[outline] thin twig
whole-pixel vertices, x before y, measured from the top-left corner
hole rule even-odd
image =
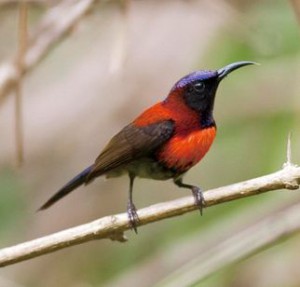
[[[246,258],[257,252],[257,251],[270,246],[282,239],[291,236],[300,231],[300,202],[291,206],[289,206],[275,213],[271,214],[258,222],[234,234],[228,238],[220,238],[217,244],[203,250],[201,254],[155,285],[155,287],[164,287],[179,286],[184,287],[193,286],[207,277],[228,265]]]
[[[45,57],[52,47],[64,38],[78,23],[89,11],[97,0],[64,0],[54,7],[49,9],[36,28],[34,32],[29,35],[29,38],[27,50],[24,56],[22,75],[26,74],[28,72]],[[0,104],[5,97],[16,85],[19,79],[19,72],[17,64],[15,60],[8,61],[10,62],[5,63],[0,66]]]
[[[124,231],[129,229],[127,214],[123,213],[102,218],[89,223],[85,224],[43,237],[0,250],[0,266],[5,266],[19,262],[71,246],[97,239],[109,238],[120,241],[125,241]],[[277,172],[264,176],[227,186],[214,189],[205,192],[205,197],[206,207],[254,195],[273,190],[282,189],[298,189],[300,180],[300,167],[290,165]],[[176,200],[158,204],[139,210],[138,215],[140,219],[139,226],[143,225],[189,212],[198,208],[194,205],[194,198],[191,196]]]
[[[19,14],[18,41],[19,45],[18,54],[16,65],[18,70],[19,77],[16,83],[15,94],[15,126],[16,148],[16,154],[17,164],[20,165],[23,163],[24,157],[23,133],[22,108],[22,73],[24,65],[24,57],[26,52],[27,44],[27,16],[28,4],[23,0],[19,5]]]

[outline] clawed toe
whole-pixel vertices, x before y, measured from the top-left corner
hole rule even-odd
[[[139,219],[136,208],[133,203],[128,203],[127,210],[128,217],[129,221],[130,228],[133,229],[136,234],[137,234],[137,228],[139,221]]]
[[[194,187],[193,186],[192,191],[195,201],[195,205],[197,205],[199,209],[201,215],[201,217],[203,213],[203,209],[205,205],[205,200],[203,195],[203,191],[198,187]]]

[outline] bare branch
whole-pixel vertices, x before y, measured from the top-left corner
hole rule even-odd
[[[102,218],[89,223],[85,224],[43,237],[0,250],[0,266],[5,266],[32,258],[64,248],[97,239],[109,238],[114,240],[125,241],[124,231],[129,229],[127,214],[123,213]],[[282,170],[268,175],[242,182],[231,185],[210,190],[205,193],[206,207],[254,195],[273,190],[282,189],[298,189],[300,180],[300,167],[293,165],[286,165]],[[139,210],[138,215],[140,219],[139,226],[171,217],[180,215],[198,209],[194,204],[194,198],[190,196],[176,200],[158,204]]]
[[[22,109],[22,75],[21,71],[23,70],[24,62],[24,57],[26,52],[27,46],[27,33],[28,7],[26,2],[22,1],[19,5],[19,25],[18,32],[19,46],[16,64],[18,70],[19,78],[17,81],[15,89],[15,126],[16,148],[16,154],[17,164],[20,165],[23,163],[24,157],[23,132]]]
[[[288,236],[291,236],[300,231],[300,203],[298,203],[271,214],[258,222],[238,232],[227,238],[220,238],[219,243],[203,250],[201,255],[193,259],[166,278],[154,286],[156,287],[163,287],[180,286],[184,287],[193,286],[212,274],[228,265],[246,258],[260,250],[267,247]]]
[[[14,59],[4,64],[0,68],[0,103],[4,98],[16,85],[20,76],[25,74],[33,68],[37,63],[43,59],[54,45],[63,39],[76,25],[81,18],[85,16],[96,0],[65,0],[58,5],[50,9],[42,19],[35,32],[30,35],[27,50],[24,56],[23,68],[21,72],[18,69],[18,65]]]
[[[292,161],[291,148],[291,135],[292,137],[291,131],[288,135],[287,148],[286,159],[286,163],[283,165],[292,165]]]

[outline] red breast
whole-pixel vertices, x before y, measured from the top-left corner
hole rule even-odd
[[[175,123],[175,131],[173,135],[157,152],[157,157],[159,161],[163,162],[166,167],[178,170],[180,172],[184,172],[201,160],[207,152],[212,144],[216,134],[216,130],[215,126],[203,129],[200,124],[201,120],[201,115],[187,106],[180,95],[180,91],[176,92],[173,92],[166,100],[155,105],[143,112],[133,123],[138,126],[145,126],[165,120],[173,120]]]

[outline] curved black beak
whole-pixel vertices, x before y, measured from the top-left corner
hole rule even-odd
[[[225,78],[228,74],[235,70],[240,68],[244,66],[251,65],[259,65],[258,63],[250,61],[239,61],[241,62],[236,62],[228,65],[218,70],[217,71],[219,81],[220,81]]]

